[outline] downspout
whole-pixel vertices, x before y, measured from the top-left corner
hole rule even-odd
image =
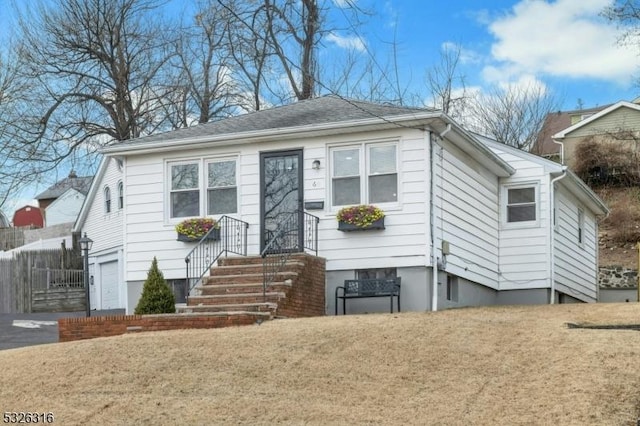
[[[438,311],[438,269],[436,249],[436,216],[435,195],[436,191],[435,182],[436,175],[435,170],[436,165],[434,145],[435,141],[430,137],[430,159],[431,163],[430,172],[430,210],[431,216],[430,220],[431,248],[432,272],[432,290],[431,311]],[[444,137],[452,128],[450,122],[445,129],[445,130],[438,134],[441,141]]]
[[[554,215],[555,209],[555,183],[567,176],[567,166],[562,166],[562,174],[559,176],[551,180],[549,194],[550,192],[550,198],[549,202],[550,208],[550,240],[549,244],[550,250],[549,266],[550,274],[550,297],[549,304],[555,304],[555,221],[558,218]]]

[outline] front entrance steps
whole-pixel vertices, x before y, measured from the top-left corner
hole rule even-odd
[[[202,284],[195,288],[185,304],[176,304],[176,313],[204,313],[223,312],[229,314],[254,314],[257,322],[278,317],[324,315],[324,259],[301,253],[291,255],[273,281],[263,292],[263,259],[259,256],[222,258],[218,260],[218,265],[211,268],[209,276],[204,278]],[[318,307],[319,303],[311,303],[308,308],[304,305],[305,293],[315,298],[320,297],[318,291],[307,291],[321,284],[321,308]]]

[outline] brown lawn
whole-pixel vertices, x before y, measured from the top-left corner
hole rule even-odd
[[[566,322],[622,324],[640,323],[640,304],[605,304],[466,309],[429,313],[386,314],[269,321],[261,325],[225,329],[157,332],[0,351],[0,411],[53,412],[58,425],[210,424],[399,424],[456,424],[633,425],[640,414],[640,332],[631,330],[567,329]]]

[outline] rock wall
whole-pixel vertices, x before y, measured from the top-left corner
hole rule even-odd
[[[622,289],[627,288],[637,288],[637,279],[638,273],[636,269],[627,268],[617,265],[613,265],[611,266],[605,266],[599,267],[599,284],[601,288],[618,288]]]

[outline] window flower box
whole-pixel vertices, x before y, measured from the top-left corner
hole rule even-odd
[[[345,232],[372,230],[378,230],[385,229],[384,222],[384,212],[378,207],[371,205],[356,205],[358,206],[346,207],[340,210],[337,215],[338,225],[338,230]]]
[[[220,225],[214,218],[197,218],[195,219],[187,219],[176,225],[175,229],[177,233],[177,240],[183,242],[195,242],[200,241],[205,235],[208,240],[220,240]]]

